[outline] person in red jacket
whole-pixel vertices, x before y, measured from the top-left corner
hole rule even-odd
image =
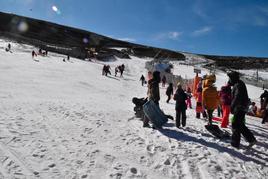
[[[222,86],[219,94],[220,96],[220,98],[222,106],[223,116],[221,126],[223,128],[227,128],[227,127],[229,123],[230,107],[232,99],[231,91],[231,87],[228,83],[226,86]]]

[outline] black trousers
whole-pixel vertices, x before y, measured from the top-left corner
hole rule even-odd
[[[242,111],[237,111],[234,115],[234,122],[232,124],[232,131],[233,131],[231,144],[235,147],[239,147],[241,138],[241,133],[244,136],[247,141],[251,143],[252,142],[256,140],[254,136],[250,130],[245,126],[245,116],[246,112]]]
[[[167,95],[168,97],[167,101],[166,101],[168,104],[171,98],[171,95]]]
[[[181,122],[182,124],[182,126],[185,127],[186,123],[186,110],[184,110],[178,109],[180,110],[176,110],[176,127],[180,127]]]
[[[215,110],[207,110],[209,123],[212,124],[213,112]]]
[[[268,119],[268,110],[266,109],[265,109],[263,117],[262,124],[265,124],[263,123],[268,122],[267,117]]]

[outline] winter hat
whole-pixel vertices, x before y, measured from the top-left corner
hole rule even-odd
[[[181,83],[179,81],[177,84],[177,88],[181,89],[182,87]]]
[[[235,71],[230,71],[232,72],[227,73],[227,75],[230,79],[229,83],[230,82],[232,84],[236,83],[239,79],[240,78],[240,74],[239,73]]]
[[[206,75],[206,80],[211,81],[213,83],[217,82],[216,81],[216,77],[215,74],[208,74],[210,75]]]
[[[153,74],[153,79],[157,81],[159,83],[161,81],[160,72],[158,71],[154,71]]]

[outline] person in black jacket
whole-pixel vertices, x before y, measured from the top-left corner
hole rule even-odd
[[[145,84],[145,77],[142,75],[140,79],[142,86]]]
[[[231,145],[234,147],[239,148],[240,144],[241,134],[244,136],[249,143],[249,147],[253,146],[256,142],[256,140],[254,136],[250,130],[245,126],[245,115],[248,109],[249,99],[246,86],[244,82],[240,80],[240,77],[238,72],[233,71],[227,74],[229,77],[229,83],[232,87],[233,85],[232,94],[231,109],[231,113],[234,114],[234,119],[232,122],[232,132],[233,130]]]
[[[183,89],[180,83],[177,84],[177,89],[174,95],[174,99],[176,102],[175,111],[176,109],[176,127],[179,128],[182,121],[182,126],[185,127],[186,123],[186,112],[187,106],[185,101],[187,100],[187,95]]]
[[[167,94],[168,98],[166,102],[169,103],[170,99],[171,99],[171,95],[173,95],[173,85],[174,84],[170,83],[166,91],[166,96]]]
[[[264,112],[262,119],[263,117],[262,124],[264,124],[266,122],[268,122],[268,110],[267,106],[268,102],[268,91],[266,90],[265,89],[264,93],[262,93],[260,97],[261,101],[261,109],[265,111]]]

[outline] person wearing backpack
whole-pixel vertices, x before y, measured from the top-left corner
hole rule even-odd
[[[232,99],[231,92],[231,88],[230,84],[228,84],[226,85],[221,87],[220,94],[219,92],[220,98],[222,105],[223,116],[221,126],[223,128],[227,128],[227,127],[229,123],[230,107]]]
[[[245,122],[245,117],[247,110],[248,112],[249,99],[247,89],[245,84],[241,79],[240,81],[240,76],[238,72],[233,71],[228,73],[227,74],[229,78],[229,84],[233,87],[232,91],[231,112],[234,116],[233,115],[234,120],[232,122],[232,132],[231,145],[236,148],[239,148],[240,144],[241,137],[241,133],[246,139],[248,143],[249,141],[249,146],[247,147],[251,147],[257,142],[252,132],[246,127]]]
[[[176,102],[175,111],[176,109],[176,127],[179,128],[180,128],[181,122],[183,127],[185,127],[186,123],[186,112],[187,106],[185,101],[187,100],[187,95],[183,89],[180,83],[177,84],[177,89],[175,93],[173,98]]]
[[[167,101],[166,101],[168,104],[171,98],[171,95],[173,95],[173,85],[171,82],[166,90],[166,94],[168,97]]]

